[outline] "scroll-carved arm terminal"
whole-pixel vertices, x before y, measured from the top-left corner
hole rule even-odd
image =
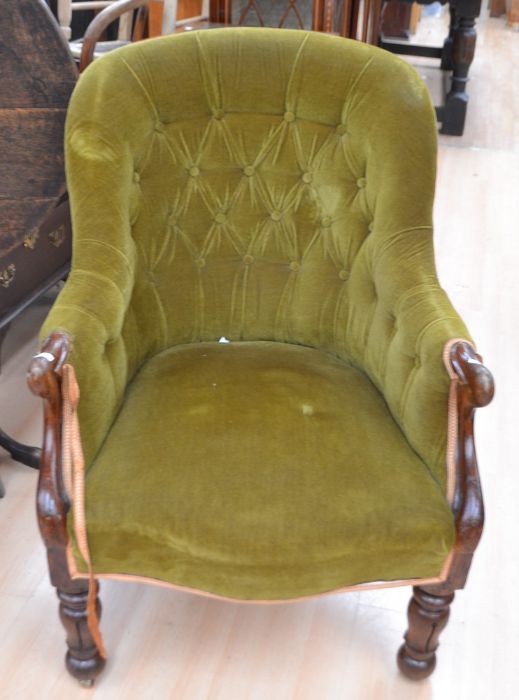
[[[46,340],[40,353],[33,358],[28,373],[28,384],[33,393],[44,399],[44,429],[42,455],[37,494],[37,508],[38,522],[41,534],[47,548],[53,585],[58,585],[61,577],[60,572],[64,566],[67,575],[65,563],[65,547],[67,543],[66,516],[69,506],[64,486],[61,468],[61,423],[62,419],[61,370],[70,350],[70,340],[66,334],[54,333]],[[52,566],[51,560],[60,562],[60,566]]]
[[[457,411],[458,415],[456,457],[456,480],[453,509],[456,520],[457,537],[455,558],[448,581],[454,589],[462,588],[465,583],[473,554],[482,534],[484,519],[484,511],[474,438],[474,416],[476,408],[485,406],[492,400],[494,392],[494,384],[492,375],[470,345],[464,342],[453,344],[450,354],[451,365],[459,380],[457,394]]]
[[[458,376],[460,381],[463,385],[467,386],[470,391],[470,401],[474,408],[479,407],[484,407],[490,403],[494,394],[494,383],[492,375],[488,369],[482,363],[481,357],[475,353],[472,347],[467,343],[461,342],[454,344],[451,350],[451,363],[454,370]]]

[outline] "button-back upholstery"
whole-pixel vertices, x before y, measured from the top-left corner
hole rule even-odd
[[[436,149],[435,119],[427,92],[415,72],[399,59],[373,47],[332,36],[296,31],[257,29],[222,29],[167,37],[126,47],[91,66],[82,76],[72,99],[66,129],[66,154],[74,233],[73,271],[41,334],[64,328],[74,340],[73,359],[81,388],[80,419],[87,466],[92,462],[122,402],[126,386],[145,360],[172,346],[227,337],[231,340],[270,340],[313,347],[336,355],[361,369],[379,389],[404,435],[441,485],[445,486],[445,446],[448,379],[440,359],[445,341],[468,334],[437,281],[433,257],[432,222]]]

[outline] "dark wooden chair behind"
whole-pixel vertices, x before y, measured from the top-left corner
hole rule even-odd
[[[43,0],[3,0],[0,15],[0,64],[1,68],[0,111],[0,347],[11,321],[30,303],[67,274],[70,258],[70,223],[63,162],[63,134],[65,115],[70,95],[77,79],[77,70],[58,25]],[[39,465],[39,450],[17,443],[0,430],[0,445],[9,451],[13,458],[35,468]]]

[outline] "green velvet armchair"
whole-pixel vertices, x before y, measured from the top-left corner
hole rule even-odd
[[[45,428],[37,511],[68,640],[67,667],[82,682],[90,684],[103,667],[105,655],[98,627],[97,578],[138,579],[213,596],[250,601],[287,600],[369,586],[414,585],[406,640],[399,653],[399,668],[411,678],[423,678],[433,671],[439,632],[446,623],[454,589],[463,587],[484,520],[472,435],[473,410],[492,400],[492,377],[475,352],[467,330],[437,282],[433,257],[432,222],[436,151],[435,117],[424,86],[411,68],[383,50],[337,37],[302,31],[239,28],[189,33],[135,44],[110,54],[84,72],[71,100],[66,127],[66,164],[73,219],[73,269],[42,330],[43,347],[30,366],[29,384],[45,401]]]

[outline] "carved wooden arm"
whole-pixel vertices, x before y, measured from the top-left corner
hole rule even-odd
[[[41,352],[33,358],[28,371],[27,383],[34,394],[44,399],[44,437],[37,495],[37,514],[39,527],[47,552],[51,582],[56,587],[60,605],[60,617],[67,634],[68,649],[65,660],[69,672],[83,684],[89,686],[105,666],[105,656],[98,632],[96,637],[91,628],[89,607],[92,596],[97,609],[94,619],[97,623],[101,611],[99,602],[96,598],[97,586],[92,589],[88,581],[71,578],[67,554],[68,536],[66,518],[70,506],[63,480],[61,435],[62,431],[62,370],[70,351],[71,342],[68,335],[62,332],[51,334],[44,343]]]
[[[474,414],[476,408],[485,406],[492,400],[494,393],[494,381],[491,373],[482,363],[481,359],[467,342],[460,341],[452,346],[450,353],[451,365],[459,381],[457,387],[457,414],[456,480],[453,504],[453,510],[456,520],[457,538],[455,548],[456,554],[451,571],[450,580],[455,588],[463,588],[473,554],[481,536],[484,522],[484,509],[474,439]]]
[[[484,407],[490,403],[494,394],[494,383],[492,374],[482,363],[481,357],[475,353],[472,347],[467,342],[459,342],[454,344],[451,350],[451,363],[454,370],[458,376],[461,383],[470,389],[470,401],[474,408],[479,407]]]
[[[134,41],[144,38],[144,28],[147,17],[147,9],[149,0],[119,0],[103,9],[92,21],[85,32],[80,59],[80,73],[93,61],[94,55],[95,47],[105,29],[118,18],[127,12],[138,8],[142,8],[138,16],[134,27],[133,36]]]
[[[65,550],[68,540],[66,524],[66,515],[70,506],[64,485],[61,458],[61,433],[62,409],[61,372],[70,350],[70,338],[64,333],[53,333],[45,342],[40,353],[33,358],[28,371],[27,382],[32,392],[44,399],[44,429],[42,453],[37,494],[37,515],[40,532],[47,548],[52,582],[57,587],[62,586],[61,575],[68,576],[65,555]],[[59,566],[52,565],[59,561]]]

